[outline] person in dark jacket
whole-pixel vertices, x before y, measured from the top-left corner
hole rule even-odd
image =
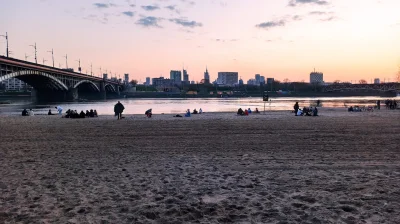
[[[118,116],[118,120],[122,118],[122,114],[124,109],[125,109],[123,105],[124,104],[119,103],[121,102],[119,100],[118,102],[114,107],[115,116]]]
[[[28,112],[25,108],[22,112],[22,116],[28,116]]]
[[[299,105],[297,101],[294,106],[295,116],[297,116],[297,113],[299,109]]]

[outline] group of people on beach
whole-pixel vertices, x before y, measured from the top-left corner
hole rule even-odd
[[[253,112],[250,108],[246,109],[245,108],[244,112],[242,108],[239,108],[237,112],[237,115],[244,116],[248,116],[248,115],[253,113]],[[255,108],[254,114],[255,113],[257,114],[260,113],[258,109],[259,108]]]
[[[385,100],[385,103],[386,109],[393,110],[397,109],[397,105],[398,107],[396,100],[391,100],[387,99],[389,100]]]
[[[190,108],[189,110],[188,108],[185,114],[185,117],[191,117],[191,114],[198,114],[202,114],[203,112],[204,111],[200,108],[198,112],[195,108],[192,113],[190,112]]]
[[[34,116],[34,113],[32,109],[29,109],[29,111],[26,109],[25,108],[22,112],[22,116]]]
[[[318,108],[316,107],[303,107],[303,109],[300,109],[299,103],[297,101],[294,106],[294,110],[295,116],[318,116]],[[319,101],[318,104],[316,105],[319,105]]]
[[[79,113],[75,110],[68,109],[66,112],[65,118],[85,118],[94,117],[98,117],[97,110],[90,109],[92,110],[88,111],[90,110],[86,110],[86,114],[83,110]]]

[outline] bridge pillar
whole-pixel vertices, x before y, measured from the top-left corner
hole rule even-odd
[[[79,97],[78,92],[78,88],[69,88],[67,92],[67,97],[66,97],[68,101],[74,101],[78,100]]]
[[[106,91],[105,86],[106,84],[103,80],[100,84],[100,95],[101,99],[105,100],[106,98]]]

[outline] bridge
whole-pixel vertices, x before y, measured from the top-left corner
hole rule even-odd
[[[373,84],[360,84],[342,83],[339,83],[335,84],[324,86],[323,90],[324,92],[345,91],[370,91],[389,92],[400,92],[400,83],[393,83]]]
[[[21,80],[33,87],[32,95],[38,99],[43,100],[53,100],[60,101],[69,100],[73,101],[78,99],[80,94],[88,96],[89,95],[104,99],[107,94],[119,95],[123,87],[122,83],[116,80],[111,80],[75,72],[71,71],[33,63],[16,59],[0,56],[0,82],[10,78],[16,78]]]

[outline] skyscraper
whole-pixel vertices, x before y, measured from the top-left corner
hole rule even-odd
[[[259,85],[261,81],[261,79],[260,81],[261,75],[260,74],[256,74],[255,77],[256,86],[257,85]]]
[[[207,66],[206,68],[206,72],[204,72],[204,83],[210,83],[210,78]]]
[[[146,77],[146,85],[149,86],[150,84],[150,77]]]
[[[125,84],[128,84],[129,82],[129,74],[124,74],[124,80]]]
[[[187,72],[187,70],[183,69],[183,81],[185,82],[189,82],[189,76]]]
[[[315,72],[311,72],[310,75],[310,83],[319,84],[317,83],[322,84],[324,82],[323,79],[323,73],[317,72],[313,71]]]
[[[181,83],[182,79],[182,75],[181,71],[177,70],[171,70],[170,73],[170,79],[174,81],[176,83]]]

